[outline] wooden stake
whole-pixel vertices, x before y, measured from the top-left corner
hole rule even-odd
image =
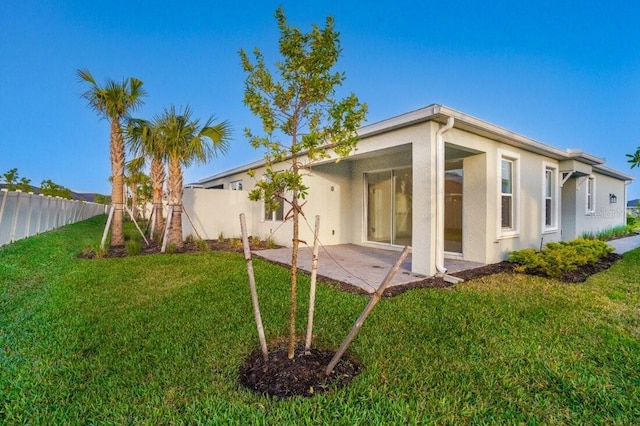
[[[316,284],[318,264],[318,255],[319,243],[318,236],[319,232],[320,216],[316,214],[315,219],[314,242],[313,249],[311,275],[310,287],[309,308],[307,330],[305,348],[305,353],[309,355],[311,346],[313,329],[313,325],[315,305]]]
[[[114,212],[114,207],[112,203],[109,213],[108,217],[103,234],[100,247],[103,249],[105,248],[105,245],[109,229],[110,229],[111,222],[113,218]]]
[[[380,299],[386,288],[411,250],[411,246],[405,246],[400,256],[395,264],[389,272],[377,290],[372,296],[369,303],[365,308],[347,336],[340,346],[338,350],[325,370],[325,374],[330,375],[342,356],[359,331],[363,323],[374,307]]]
[[[161,251],[163,254],[166,250],[166,246],[167,246],[169,230],[172,217],[173,213],[173,205],[170,205],[169,207],[167,220],[165,226]]]
[[[126,206],[125,207],[125,208],[129,214],[137,229],[141,235],[144,240],[146,245],[149,245],[149,243],[144,234],[144,233],[139,226],[131,210]]]
[[[251,254],[246,227],[246,220],[243,212],[240,216],[240,220],[244,250],[244,253],[249,280],[251,296],[253,307],[255,320],[259,337],[260,344],[264,360],[268,360],[268,353],[265,335],[260,312],[257,291],[255,281],[254,272],[252,264]]]

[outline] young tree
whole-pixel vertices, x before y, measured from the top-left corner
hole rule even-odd
[[[17,188],[18,189],[24,192],[31,192],[33,191],[33,187],[31,185],[31,179],[29,179],[25,177],[21,177],[19,182],[16,186]]]
[[[365,117],[367,108],[353,93],[342,99],[336,99],[336,89],[345,81],[345,73],[332,71],[341,53],[338,32],[334,30],[334,19],[327,16],[324,29],[314,25],[311,32],[303,33],[299,29],[288,25],[284,11],[281,7],[274,13],[280,33],[279,48],[282,59],[276,63],[275,77],[265,64],[263,56],[258,47],[254,51],[254,63],[244,49],[240,51],[242,66],[246,74],[244,102],[263,123],[263,134],[259,135],[246,128],[245,133],[253,148],[265,148],[266,173],[263,179],[259,179],[250,194],[252,201],[264,200],[267,208],[274,209],[281,203],[289,204],[289,216],[293,222],[292,255],[290,281],[290,319],[288,353],[290,360],[294,357],[296,340],[295,333],[297,273],[297,260],[299,244],[299,216],[301,212],[300,200],[306,197],[309,188],[303,183],[303,176],[311,162],[335,154],[339,159],[350,154],[357,144],[358,139],[356,131]],[[285,163],[289,166],[283,169],[277,163]]]
[[[7,190],[8,189],[9,191],[13,191],[18,188],[17,187],[18,177],[18,170],[17,168],[13,168],[2,174]]]
[[[70,189],[56,183],[49,179],[41,181],[40,191],[43,195],[55,197],[59,197],[67,199],[72,199],[72,193]]]
[[[139,192],[144,180],[149,178],[144,174],[143,169],[145,165],[145,157],[136,157],[126,163],[126,169],[125,182],[131,195],[131,213],[134,219],[138,219],[138,212],[141,199]]]
[[[169,204],[172,209],[172,214],[169,233],[168,242],[177,247],[183,247],[182,224],[183,166],[187,167],[194,163],[205,163],[219,154],[226,153],[229,142],[231,129],[227,120],[214,125],[214,118],[210,117],[202,126],[198,119],[193,119],[191,110],[188,106],[182,111],[177,111],[173,105],[170,109],[165,108],[164,113],[155,120],[157,124],[168,165],[168,176]]]
[[[143,103],[142,98],[147,95],[142,87],[143,82],[135,78],[124,79],[120,82],[108,79],[103,86],[99,86],[89,70],[78,70],[77,73],[81,80],[89,84],[89,89],[81,95],[88,101],[89,106],[98,113],[98,115],[110,121],[110,156],[113,180],[111,198],[114,211],[111,232],[111,246],[124,246],[123,219],[123,193],[125,158],[125,150],[122,132],[122,120]]]
[[[165,179],[164,150],[162,135],[159,131],[157,123],[153,123],[142,119],[129,119],[126,131],[126,137],[127,143],[133,155],[137,157],[141,156],[151,160],[151,177],[153,212],[153,220],[155,224],[154,228],[158,234],[164,229],[163,204],[163,191]]]

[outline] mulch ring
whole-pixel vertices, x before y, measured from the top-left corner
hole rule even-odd
[[[287,347],[279,347],[269,352],[266,362],[259,348],[253,351],[240,368],[239,377],[239,384],[257,393],[283,397],[301,396],[310,397],[316,394],[328,392],[346,385],[363,370],[362,364],[347,353],[343,355],[331,374],[327,376],[324,371],[335,354],[334,350],[313,348],[305,355],[304,346],[300,345],[295,348],[295,356],[291,361],[287,355]]]

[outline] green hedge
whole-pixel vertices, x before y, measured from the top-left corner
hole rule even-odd
[[[522,272],[537,272],[542,273],[551,277],[560,277],[563,273],[573,271],[579,267],[584,265],[597,263],[601,258],[605,257],[615,249],[604,241],[580,238],[566,242],[550,242],[541,250],[529,248],[509,253],[508,261],[520,265],[518,270]]]

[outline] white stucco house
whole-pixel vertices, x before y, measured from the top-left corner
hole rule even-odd
[[[626,186],[633,177],[606,166],[604,160],[579,150],[561,150],[442,105],[430,106],[363,127],[359,131],[360,141],[356,152],[340,162],[330,160],[314,163],[305,181],[310,188],[305,214],[312,225],[315,214],[321,217],[320,241],[325,245],[354,244],[397,250],[406,245],[412,245],[412,272],[430,276],[442,271],[445,257],[485,263],[494,263],[503,260],[509,251],[530,247],[538,247],[545,242],[574,239],[585,232],[593,232],[625,224]],[[194,226],[207,238],[239,235],[238,213],[246,213],[250,233],[264,237],[271,235],[279,245],[291,246],[291,224],[282,222],[284,212],[265,212],[263,204],[248,201],[247,192],[255,182],[246,172],[252,168],[261,177],[262,162],[257,162],[205,178],[198,182],[198,189],[186,189],[184,202],[186,210],[196,212]],[[312,228],[302,225],[302,240],[312,241]],[[185,236],[193,231],[191,224],[184,222]]]

